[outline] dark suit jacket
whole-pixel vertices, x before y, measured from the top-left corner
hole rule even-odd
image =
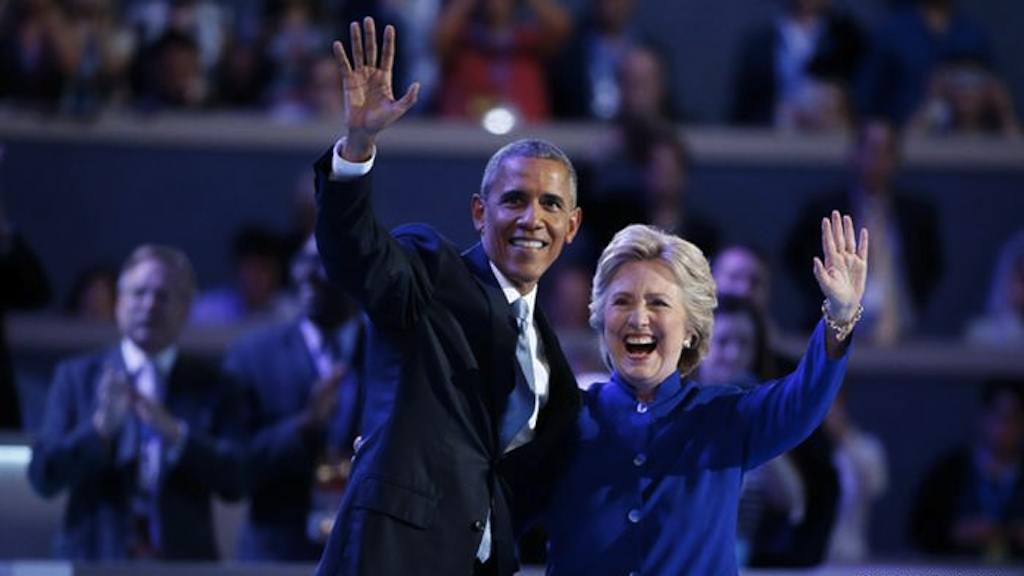
[[[79,357],[59,364],[50,391],[43,425],[33,447],[28,480],[39,494],[48,498],[67,488],[69,493],[63,524],[56,545],[57,556],[79,560],[106,560],[127,558],[133,535],[131,499],[136,484],[135,447],[129,445],[127,430],[131,420],[111,442],[104,442],[92,425],[98,383],[106,363],[123,366],[119,346],[106,352]],[[173,414],[188,423],[188,437],[177,464],[163,463],[157,489],[160,558],[166,560],[213,560],[217,557],[211,511],[211,496],[215,493],[230,500],[241,496],[241,403],[233,387],[217,370],[179,353],[167,382],[164,406]]]
[[[490,511],[493,558],[501,575],[511,575],[516,568],[514,538],[531,513],[537,511],[565,450],[580,402],[574,378],[544,314],[537,310],[534,317],[550,368],[550,392],[532,441],[506,454],[497,441],[501,418],[515,383],[515,326],[511,309],[491,271],[480,244],[463,253],[431,229],[420,224],[400,228],[391,235],[377,222],[370,208],[371,175],[344,182],[329,181],[330,152],[317,163],[319,217],[316,232],[320,252],[332,282],[349,289],[370,317],[367,346],[367,410],[386,409],[386,417],[367,430],[338,519],[318,569],[318,575],[441,575],[470,574]]]
[[[360,379],[362,331],[356,319],[345,331],[352,336],[342,353],[349,368],[340,386],[337,411],[327,429],[305,430],[301,427],[300,414],[305,408],[312,386],[320,377],[297,322],[266,329],[242,340],[228,351],[224,368],[240,385],[249,403],[247,430],[248,442],[245,479],[250,499],[248,520],[239,539],[238,556],[246,560],[315,562],[320,556],[323,547],[307,538],[306,522],[310,509],[317,459],[329,445],[345,458],[351,455],[353,441],[358,433],[363,393]]]

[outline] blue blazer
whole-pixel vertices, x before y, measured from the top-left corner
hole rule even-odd
[[[106,352],[78,357],[60,364],[50,388],[44,421],[34,446],[28,473],[31,485],[41,495],[48,498],[66,489],[69,493],[63,522],[55,547],[56,556],[78,560],[108,560],[128,558],[133,534],[131,499],[136,483],[136,448],[131,445],[130,434],[125,433],[131,422],[110,442],[103,441],[91,423],[96,406],[96,389],[105,365],[124,366],[119,347]],[[160,537],[159,556],[161,560],[213,560],[217,557],[210,501],[214,493],[226,499],[238,499],[242,491],[241,441],[243,406],[234,386],[215,369],[179,353],[167,382],[164,405],[172,414],[188,423],[188,438],[176,464],[163,463],[157,487],[157,520]]]
[[[246,523],[239,540],[238,555],[241,560],[315,562],[322,552],[322,545],[313,542],[306,535],[307,518],[310,511],[316,461],[319,455],[328,447],[347,457],[351,455],[354,438],[358,435],[362,412],[361,355],[362,331],[360,321],[354,320],[342,330],[342,355],[349,368],[339,389],[338,408],[327,429],[302,431],[298,417],[304,409],[311,390],[319,375],[297,322],[269,328],[242,339],[227,352],[224,369],[240,384],[249,404],[247,429],[246,486],[251,499]]]
[[[340,182],[330,180],[331,151],[317,162],[318,202],[317,242],[329,277],[356,297],[370,319],[367,335],[367,410],[384,416],[366,428],[365,442],[356,457],[352,477],[317,574],[322,575],[429,576],[471,573],[488,518],[491,526],[492,558],[501,576],[511,575],[516,568],[515,537],[529,515],[536,510],[564,457],[580,402],[575,380],[545,317],[538,309],[534,317],[550,368],[549,396],[532,441],[506,454],[499,445],[498,428],[515,381],[515,320],[479,243],[464,254],[428,226],[410,225],[390,233],[377,222],[370,207],[371,175]]]

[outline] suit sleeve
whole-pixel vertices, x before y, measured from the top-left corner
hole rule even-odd
[[[843,356],[837,359],[829,359],[826,354],[824,321],[820,321],[811,338],[807,349],[796,370],[786,377],[758,386],[748,393],[739,396],[736,407],[744,436],[744,469],[751,469],[794,447],[809,436],[825,417],[843,380],[851,346],[847,346]]]
[[[81,365],[62,363],[58,367],[49,391],[44,419],[39,435],[33,447],[28,473],[30,482],[36,492],[45,497],[51,497],[67,487],[71,487],[98,476],[111,463],[111,450],[92,425],[90,418],[76,419],[76,412],[89,413],[76,405],[75,384],[90,375],[88,369]]]
[[[305,478],[314,463],[315,455],[319,453],[323,435],[319,430],[303,428],[300,415],[296,414],[269,424],[264,424],[257,385],[259,379],[252,371],[257,368],[246,359],[259,351],[254,348],[236,348],[229,353],[225,361],[224,369],[238,385],[247,407],[245,428],[246,442],[244,461],[246,489],[251,492],[282,479],[291,478]]]
[[[330,179],[332,150],[315,163],[318,213],[315,236],[322,260],[331,281],[344,288],[356,298],[376,325],[394,331],[402,330],[414,325],[433,291],[433,279],[438,277],[437,265],[447,252],[438,249],[442,241],[437,235],[416,237],[412,235],[399,242],[378,222],[372,210],[370,197],[373,173],[341,182]]]
[[[213,421],[210,429],[191,428],[175,471],[188,475],[200,485],[208,488],[226,500],[233,501],[243,496],[243,424],[246,418],[246,409],[236,384],[223,375],[217,385],[219,393],[213,396],[215,404]]]

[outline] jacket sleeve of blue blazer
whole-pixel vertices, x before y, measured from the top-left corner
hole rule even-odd
[[[70,488],[98,477],[112,462],[111,450],[93,426],[91,416],[94,409],[91,388],[99,377],[103,364],[80,358],[59,363],[49,390],[43,422],[33,446],[32,456],[28,471],[30,483],[37,492],[46,497],[53,496],[65,488]]]
[[[853,342],[846,347],[842,356],[833,360],[827,357],[825,342],[825,324],[820,320],[796,370],[783,378],[759,385],[747,394],[739,395],[736,407],[744,443],[744,469],[751,469],[794,447],[809,436],[825,417],[842,383]]]
[[[388,331],[399,332],[415,325],[433,295],[435,278],[443,277],[447,266],[463,266],[456,250],[439,249],[448,242],[426,225],[405,225],[393,235],[379,223],[371,208],[372,172],[358,178],[339,180],[330,179],[332,149],[315,163],[318,213],[316,228],[317,246],[330,280],[347,290],[363,307],[376,327]]]

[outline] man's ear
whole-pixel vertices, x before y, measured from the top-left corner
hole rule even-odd
[[[482,234],[484,224],[486,204],[480,194],[473,194],[471,201],[471,211],[474,227],[479,234]]]
[[[582,220],[582,212],[581,207],[577,206],[571,210],[569,221],[569,226],[566,237],[566,243],[571,244],[579,230]]]

